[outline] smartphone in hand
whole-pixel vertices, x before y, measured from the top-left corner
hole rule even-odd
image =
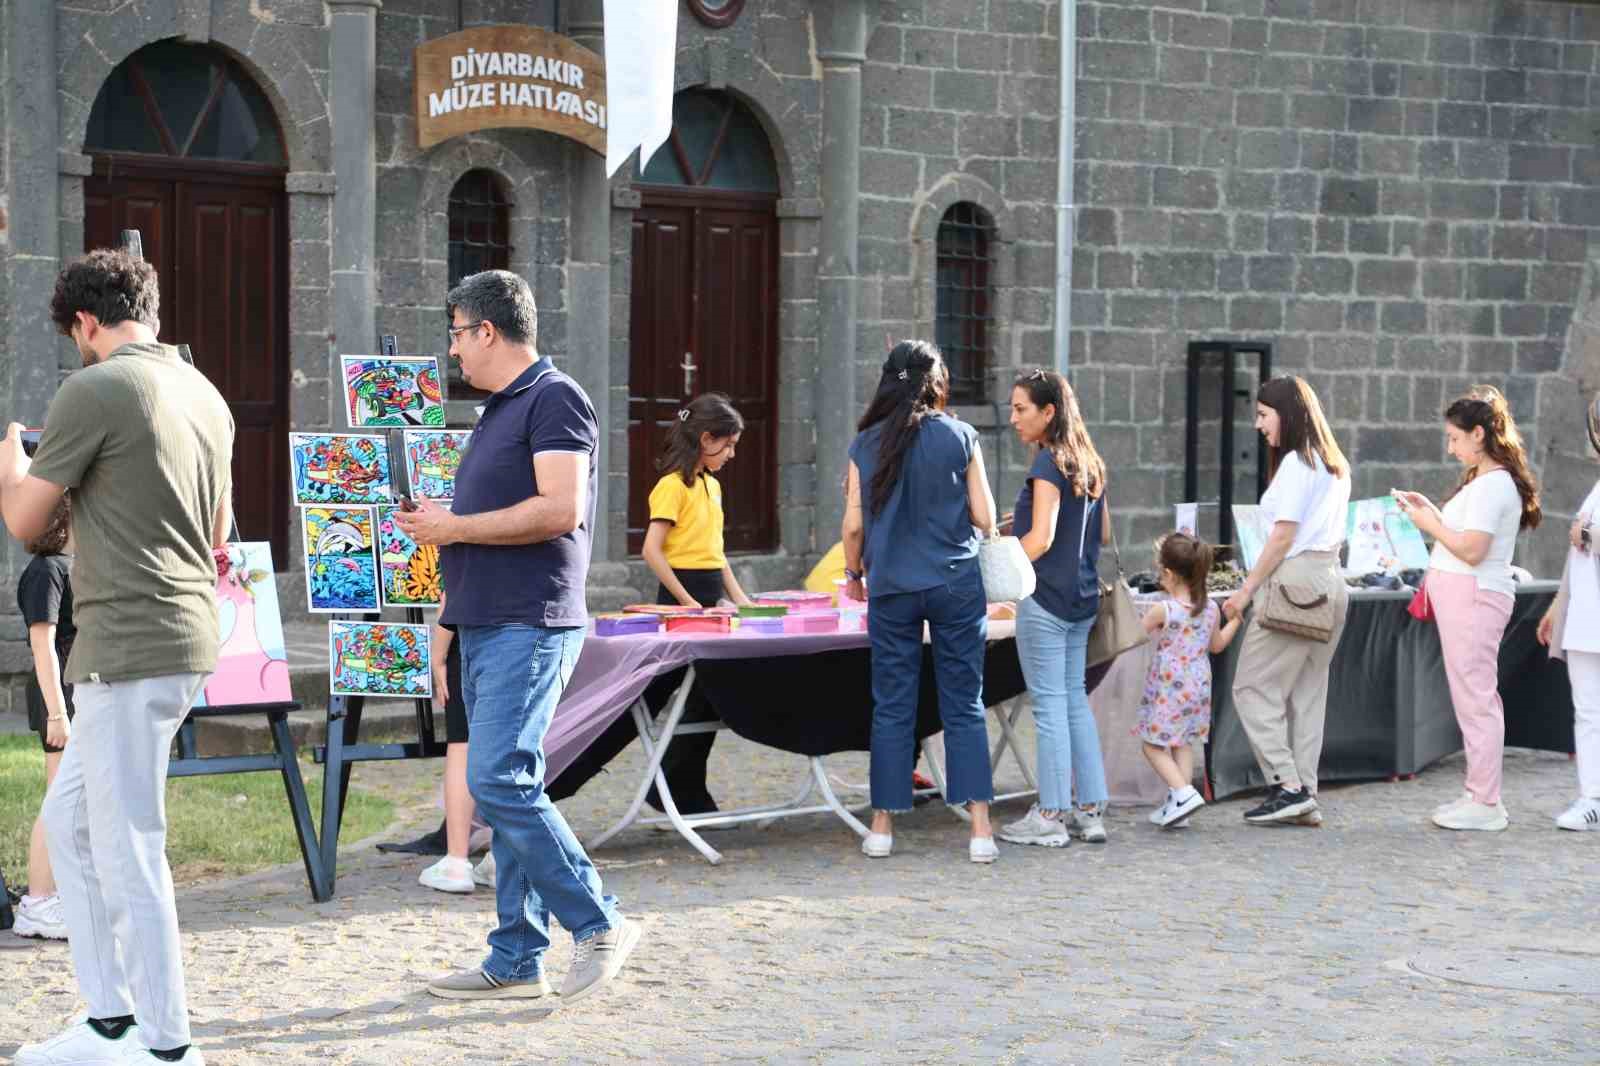
[[[36,453],[42,436],[42,430],[36,430],[24,429],[20,435],[24,454],[30,458]]]
[[[420,509],[415,501],[409,496],[403,495],[399,497],[399,507],[404,512],[414,512]]]

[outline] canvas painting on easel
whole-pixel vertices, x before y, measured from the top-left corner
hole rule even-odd
[[[374,521],[372,508],[301,507],[301,520],[308,607],[311,612],[366,612],[380,610],[375,552]]]
[[[433,545],[417,545],[400,527],[394,518],[398,508],[380,506],[377,510],[377,542],[379,551],[382,601],[384,606],[401,607],[439,607],[441,598],[441,584],[438,547]]]
[[[408,430],[404,431],[404,457],[410,494],[414,498],[446,501],[453,499],[455,476],[471,437],[471,430]]]
[[[430,356],[380,356],[342,355],[341,360],[345,406],[350,428],[409,427],[442,427],[446,423],[437,358]]]
[[[385,439],[380,436],[325,433],[290,433],[289,437],[295,502],[306,505],[366,505],[392,502],[389,456]]]
[[[292,701],[284,635],[269,543],[261,542],[229,543],[216,553],[218,573],[216,592],[221,643],[217,666],[193,704],[198,707],[216,707]]]
[[[366,695],[395,698],[432,698],[429,626],[375,622],[330,621],[329,626],[330,656],[330,693],[334,695]]]

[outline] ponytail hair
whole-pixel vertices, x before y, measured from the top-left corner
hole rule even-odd
[[[868,514],[879,514],[899,482],[906,453],[914,441],[924,419],[944,407],[948,392],[948,376],[940,350],[933,344],[923,341],[901,341],[892,348],[883,366],[877,391],[858,425],[858,433],[883,422],[877,466],[864,494]]]
[[[62,494],[54,506],[44,529],[38,536],[25,543],[25,549],[30,555],[41,556],[59,555],[64,553],[70,533],[71,505],[71,493],[67,492]]]
[[[1198,617],[1204,612],[1207,598],[1207,580],[1214,561],[1214,548],[1199,538],[1184,532],[1175,532],[1163,537],[1157,544],[1158,565],[1173,572],[1190,592],[1191,616]]]
[[[1073,389],[1062,374],[1039,367],[1016,378],[1012,389],[1022,389],[1035,407],[1055,406],[1055,414],[1045,428],[1042,446],[1050,452],[1057,468],[1072,487],[1075,495],[1085,499],[1098,499],[1104,491],[1106,480],[1106,466],[1090,438]]]
[[[677,413],[676,420],[670,428],[657,467],[659,472],[675,471],[687,486],[693,487],[701,461],[701,436],[708,433],[715,439],[729,438],[744,431],[744,420],[726,395],[719,393],[706,393],[697,397]]]
[[[1475,385],[1463,396],[1452,402],[1444,412],[1445,419],[1459,430],[1469,433],[1480,427],[1484,432],[1484,450],[1493,460],[1506,469],[1515,484],[1522,502],[1519,528],[1525,530],[1537,528],[1542,518],[1538,484],[1530,468],[1524,444],[1505,397],[1498,389],[1487,385]],[[1467,470],[1447,501],[1477,477],[1476,467]]]

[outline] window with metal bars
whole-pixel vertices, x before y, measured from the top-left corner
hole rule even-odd
[[[497,177],[488,170],[476,169],[465,173],[452,188],[448,203],[448,284],[452,287],[471,274],[490,269],[509,269],[512,248],[509,239],[509,202]],[[484,394],[466,384],[461,375],[459,364],[447,358],[449,390],[456,396],[480,396]]]
[[[990,351],[994,296],[992,285],[993,249],[996,237],[992,216],[975,203],[963,202],[951,206],[942,217],[937,234],[936,299],[935,339],[946,359],[950,376],[950,403],[975,404],[988,402],[986,382]]]

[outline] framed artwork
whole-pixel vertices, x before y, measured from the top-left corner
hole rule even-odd
[[[387,444],[383,436],[327,433],[289,433],[294,502],[304,505],[368,505],[393,502]]]
[[[1247,572],[1253,568],[1264,547],[1265,541],[1270,531],[1270,524],[1258,505],[1236,505],[1232,506],[1235,533],[1243,568]]]
[[[216,670],[205,683],[195,701],[196,707],[215,707],[288,702],[292,700],[283,628],[269,542],[241,542],[228,544],[214,552],[218,570],[217,595],[221,646]]]
[[[394,518],[399,508],[379,507],[376,512],[382,600],[383,606],[404,607],[439,607],[441,597],[441,584],[438,547],[433,545],[417,545],[401,528]]]
[[[444,426],[445,416],[437,358],[433,356],[384,356],[342,355],[341,359],[342,381],[348,424],[354,429],[379,427]]]
[[[366,695],[394,698],[431,698],[430,631],[427,625],[332,620],[329,625],[330,671],[330,692],[335,695]]]
[[[1348,552],[1345,573],[1357,577],[1372,573],[1396,574],[1404,570],[1428,568],[1429,552],[1420,531],[1408,516],[1401,512],[1394,497],[1385,497],[1353,501],[1348,506],[1347,533]]]
[[[409,430],[403,430],[406,479],[412,497],[434,500],[451,500],[454,496],[454,480],[464,452],[470,440],[471,430]]]
[[[376,559],[373,510],[368,508],[302,507],[300,511],[309,610],[313,612],[366,612],[380,610]]]

